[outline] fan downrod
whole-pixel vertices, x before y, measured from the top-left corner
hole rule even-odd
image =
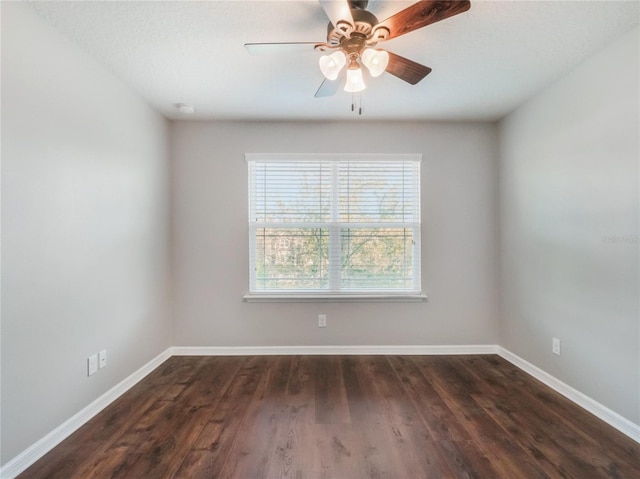
[[[349,4],[351,9],[356,9],[365,10],[368,5],[368,0],[349,0]]]

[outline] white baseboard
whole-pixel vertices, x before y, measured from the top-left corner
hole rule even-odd
[[[430,346],[424,345],[390,345],[384,346],[380,345],[332,346],[311,345],[307,346],[258,346],[236,347],[174,347],[170,349],[173,356],[224,356],[279,355],[462,355],[497,354],[498,345],[434,345]]]
[[[105,408],[150,373],[171,356],[171,347],[154,358],[66,421],[4,465],[0,470],[0,479],[12,479],[25,470]]]
[[[502,347],[498,347],[497,353],[503,358],[548,386],[581,407],[607,423],[637,442],[640,443],[640,426],[627,419],[586,395],[568,385],[534,365]]]
[[[156,357],[34,444],[4,465],[0,470],[0,479],[12,479],[30,466],[141,380],[171,356],[208,356],[293,355],[464,355],[497,354],[636,441],[640,443],[640,427],[589,397],[571,387],[520,357],[497,345],[445,345],[423,346],[419,345],[377,346],[259,346],[237,347],[171,347]]]

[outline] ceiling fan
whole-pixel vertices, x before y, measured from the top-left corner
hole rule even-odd
[[[250,54],[255,55],[313,50],[327,53],[320,58],[319,65],[325,78],[314,97],[334,96],[342,82],[337,80],[346,65],[346,79],[343,89],[348,92],[358,92],[365,89],[362,73],[361,64],[365,66],[372,77],[377,77],[385,71],[413,85],[420,81],[431,72],[431,68],[382,49],[374,48],[378,43],[389,40],[466,11],[470,8],[470,0],[421,0],[381,22],[370,12],[366,10],[369,0],[318,0],[329,19],[326,42],[260,43],[248,43],[244,46]]]

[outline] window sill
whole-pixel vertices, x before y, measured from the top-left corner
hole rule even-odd
[[[422,302],[428,301],[428,297],[422,293],[414,294],[291,294],[271,294],[251,293],[244,295],[243,300],[248,303],[261,302],[301,303],[336,302]]]

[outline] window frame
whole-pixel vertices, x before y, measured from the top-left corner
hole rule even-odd
[[[315,302],[334,301],[359,302],[363,301],[404,302],[427,301],[427,296],[421,291],[421,232],[422,226],[420,214],[421,208],[421,170],[422,154],[324,154],[260,153],[245,153],[245,160],[247,164],[248,193],[249,265],[249,292],[242,298],[247,302]],[[418,172],[416,197],[417,209],[417,221],[413,222],[414,239],[415,243],[412,261],[412,269],[415,289],[399,290],[372,290],[362,291],[333,289],[309,291],[298,291],[288,290],[284,291],[270,290],[261,291],[255,288],[256,284],[255,263],[252,259],[256,257],[255,228],[251,226],[252,196],[254,194],[251,175],[249,170],[250,162],[297,162],[312,161],[347,162],[418,162]],[[334,240],[339,239],[340,233],[331,235]],[[339,227],[340,223],[330,223],[332,228]],[[334,191],[333,203],[337,200],[337,191]]]

